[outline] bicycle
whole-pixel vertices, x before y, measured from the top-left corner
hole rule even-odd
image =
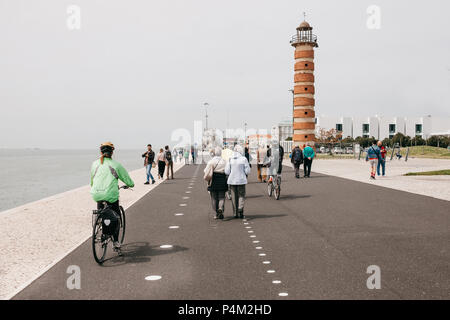
[[[273,194],[275,198],[277,200],[279,200],[281,191],[281,175],[272,175],[269,177],[268,186],[268,194],[270,198]]]
[[[93,210],[92,223],[93,227],[92,244],[93,253],[95,261],[100,265],[104,262],[108,245],[109,243],[113,241],[113,236],[104,234],[102,228],[103,222],[103,218],[102,213],[111,206],[107,202],[103,202],[104,204],[103,209],[97,210]],[[118,241],[122,244],[124,240],[126,223],[125,215],[125,211],[122,206],[119,206],[120,210],[119,221],[119,230]],[[126,186],[122,186],[118,189],[130,189]]]

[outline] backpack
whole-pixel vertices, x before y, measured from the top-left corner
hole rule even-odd
[[[167,149],[165,156],[166,160],[170,162],[171,160],[172,162],[172,155],[170,151],[168,150]]]
[[[119,217],[117,213],[112,209],[108,207],[101,211],[102,221],[102,228],[103,234],[111,236],[114,236],[119,230]]]
[[[294,148],[293,159],[296,162],[301,162],[302,160],[302,154],[300,149],[296,148],[295,150]]]

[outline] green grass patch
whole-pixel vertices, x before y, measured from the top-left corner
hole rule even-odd
[[[442,175],[450,175],[450,169],[448,169],[444,170],[431,171],[423,172],[414,172],[406,173],[405,176],[425,176]]]
[[[413,147],[409,147],[409,157],[424,158],[446,159],[450,159],[450,151],[446,148],[435,147],[429,146],[411,146]],[[401,153],[404,157],[406,154],[406,148],[401,148]],[[389,155],[390,157],[390,152]]]

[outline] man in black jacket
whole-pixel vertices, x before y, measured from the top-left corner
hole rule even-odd
[[[295,170],[295,176],[297,179],[300,178],[299,172],[299,168],[300,166],[303,162],[303,155],[302,151],[299,147],[298,145],[292,150],[291,157],[291,162],[293,163]]]
[[[144,159],[144,165],[146,168],[147,176],[147,180],[145,183],[145,184],[149,184],[149,183],[150,177],[153,185],[155,182],[155,180],[151,172],[152,166],[152,165],[154,162],[155,154],[153,150],[152,152],[152,148],[151,144],[147,144],[148,151],[141,155]]]

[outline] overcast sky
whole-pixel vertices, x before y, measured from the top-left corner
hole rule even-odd
[[[421,116],[425,115],[450,116],[450,0],[415,1],[383,0],[326,1],[272,0],[70,0],[0,0],[0,147],[93,148],[106,139],[123,148],[140,148],[150,142],[157,146],[170,141],[171,130],[178,128],[193,130],[193,121],[203,119],[202,103],[209,102],[210,126],[224,128],[228,123],[231,128],[242,127],[245,121],[252,128],[268,128],[291,114],[293,75],[293,49],[288,42],[303,18],[303,10],[318,37],[319,47],[316,51],[316,110],[317,114],[350,116],[375,115]],[[74,4],[81,8],[81,30],[70,30],[67,26],[67,6]],[[381,8],[381,30],[367,28],[367,7],[374,4]]]

